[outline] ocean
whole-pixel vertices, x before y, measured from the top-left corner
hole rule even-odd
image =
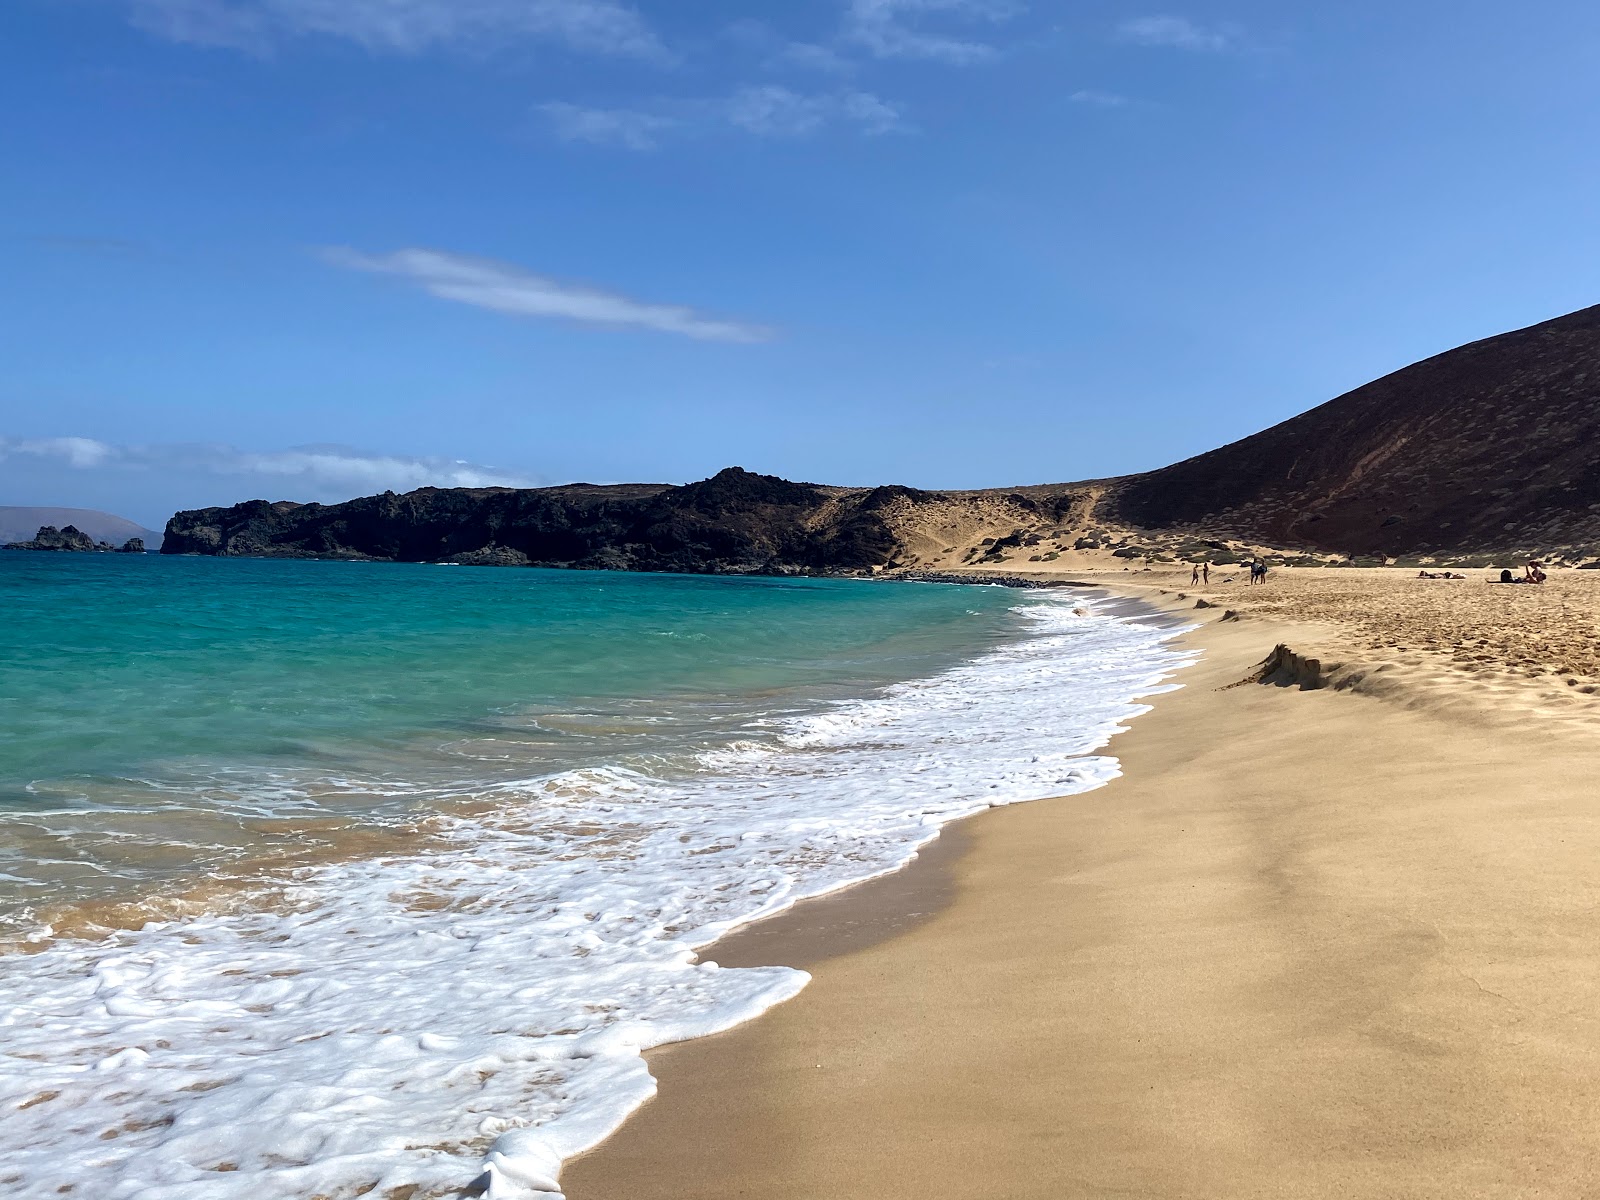
[[[1087,793],[1117,774],[1104,744],[1185,659],[1167,625],[1071,593],[855,580],[695,577],[332,562],[11,553],[0,554],[0,1076],[0,1188],[9,1196],[91,1194],[102,1200],[339,1199],[361,1195],[452,1196],[473,1185],[493,1200],[556,1193],[560,1162],[599,1141],[654,1090],[641,1050],[732,1026],[797,993],[808,976],[785,967],[722,970],[697,952],[733,927],[904,865],[944,823],[994,805]]]

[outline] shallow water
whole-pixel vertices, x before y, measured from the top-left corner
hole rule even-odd
[[[487,785],[584,766],[622,763],[672,772],[748,724],[937,669],[1013,634],[1007,603],[988,589],[890,589],[851,581],[764,580],[491,570],[408,565],[9,553],[0,556],[0,608],[7,616],[0,671],[0,919],[16,930],[63,903],[169,889],[194,875],[249,864],[259,852],[336,851],[344,832],[410,826]]]
[[[729,1026],[796,992],[806,976],[783,968],[721,971],[693,955],[727,928],[903,864],[942,823],[990,805],[1086,791],[1114,775],[1115,761],[1093,753],[1180,661],[1167,629],[1058,597],[993,589],[798,580],[714,579],[365,564],[0,556],[0,595],[16,614],[0,665],[0,703],[19,716],[0,747],[0,826],[13,927],[37,936],[41,913],[75,933],[110,900],[133,900],[97,941],[59,935],[0,963],[0,1175],[9,1195],[54,1195],[65,1183],[107,1198],[340,1197],[411,1187],[444,1196],[477,1180],[495,1198],[553,1190],[560,1161],[598,1140],[653,1089],[639,1049]],[[150,899],[177,891],[189,897],[182,911]]]

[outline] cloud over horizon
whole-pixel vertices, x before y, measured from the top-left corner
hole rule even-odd
[[[584,284],[561,281],[531,272],[513,264],[425,248],[409,248],[385,254],[369,255],[344,246],[323,250],[325,260],[342,268],[399,278],[440,299],[514,316],[559,320],[610,328],[641,328],[709,342],[756,343],[772,340],[776,332],[763,326],[713,317],[683,305],[646,302]]]
[[[348,498],[391,490],[402,491],[423,487],[537,487],[537,481],[521,473],[452,459],[366,453],[339,445],[310,445],[269,452],[246,451],[224,444],[182,443],[144,445],[116,445],[87,437],[67,436],[27,439],[0,437],[0,462],[20,458],[80,471],[113,471],[252,478],[259,483],[301,487],[300,499]]]
[[[665,59],[671,57],[663,42],[635,9],[617,0],[131,0],[131,22],[145,31],[176,42],[264,53],[282,40],[315,35],[352,41],[372,53],[417,54],[438,45],[522,38],[551,40],[578,51],[621,57]]]

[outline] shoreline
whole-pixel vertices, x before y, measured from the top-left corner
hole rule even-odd
[[[100,979],[106,949],[71,937],[14,962],[15,1057],[30,1065],[12,1081],[20,1117],[15,1183],[46,1178],[61,1113],[114,1143],[93,1166],[130,1180],[177,1179],[212,1169],[290,1180],[307,1195],[366,1185],[431,1195],[473,1178],[496,1193],[547,1186],[561,1160],[601,1140],[653,1087],[638,1050],[738,1024],[795,993],[806,977],[791,970],[724,972],[697,969],[693,952],[717,934],[807,894],[822,898],[881,871],[891,892],[906,881],[897,869],[944,826],[991,805],[1096,786],[1116,769],[1095,751],[1186,656],[1166,651],[1170,631],[1149,624],[1083,619],[1087,606],[1071,598],[923,590],[855,596],[848,611],[875,611],[896,638],[916,613],[945,614],[975,651],[928,659],[947,639],[915,640],[899,667],[938,666],[841,704],[828,700],[783,722],[785,754],[742,743],[696,787],[678,780],[647,794],[632,780],[580,779],[550,805],[590,853],[571,853],[573,839],[499,822],[435,855],[382,854],[338,875],[300,878],[283,901],[216,920],[148,922],[108,948],[135,972]],[[250,1014],[200,1037],[135,1040],[177,1005],[197,1002]],[[262,1103],[287,1113],[301,1162],[263,1153],[231,1114]],[[312,1142],[327,1135],[343,1147],[372,1146],[380,1126],[407,1128],[410,1146],[385,1158],[382,1177],[358,1178],[346,1153],[321,1154]],[[904,897],[886,905],[884,923],[863,923],[853,902],[845,917],[861,946],[906,929]],[[169,1129],[208,1120],[220,1128],[207,1157],[169,1154]],[[159,1060],[112,1090],[77,1065],[138,1060]],[[298,1093],[326,1088],[361,1110],[325,1129],[315,1116],[327,1103]],[[236,1073],[239,1042],[253,1059],[271,1051],[272,1072]],[[72,1022],[86,1034],[64,1049],[55,1032]],[[457,1086],[464,1060],[476,1069],[465,1093]],[[448,1012],[436,1009],[441,983],[454,993]],[[370,1059],[354,1079],[344,1064]],[[165,980],[185,971],[178,995]]]
[[[951,826],[881,894],[869,883],[737,932],[704,953],[729,965],[804,961],[815,978],[797,998],[730,1032],[650,1052],[660,1092],[606,1143],[566,1164],[568,1200],[616,1197],[1028,1196],[1427,1195],[1574,1195],[1600,1172],[1600,1057],[1594,1031],[1600,979],[1579,946],[1600,936],[1600,892],[1587,878],[1600,835],[1582,786],[1593,745],[1544,726],[1457,727],[1447,706],[1298,685],[1244,687],[1276,645],[1326,644],[1326,626],[1180,610],[1170,581],[1097,580],[1092,586],[1206,623],[1183,638],[1208,652],[1111,745],[1124,777],[1084,795],[990,811]],[[840,929],[882,928],[888,935],[847,946]]]

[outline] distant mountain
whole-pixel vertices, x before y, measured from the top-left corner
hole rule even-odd
[[[67,508],[0,506],[0,544],[31,541],[42,526],[63,528],[71,524],[97,542],[107,542],[121,547],[129,538],[140,537],[152,548],[160,545],[161,535],[124,518],[99,511]]]
[[[1407,367],[1256,435],[1172,466],[1116,482],[1104,502],[1106,514],[1145,529],[1187,528],[1275,545],[1361,553],[1474,552],[1515,549],[1548,553],[1564,547],[1600,547],[1600,305],[1514,332],[1478,341]]]
[[[1254,436],[1166,468],[1118,479],[971,492],[929,492],[902,487],[844,488],[791,482],[734,468],[690,485],[576,485],[539,489],[423,489],[329,505],[259,502],[175,514],[166,531],[163,553],[344,558],[701,572],[824,572],[1057,559],[1068,553],[1201,556],[1224,545],[1356,555],[1539,554],[1576,561],[1600,556],[1600,306],[1444,353],[1372,383]]]

